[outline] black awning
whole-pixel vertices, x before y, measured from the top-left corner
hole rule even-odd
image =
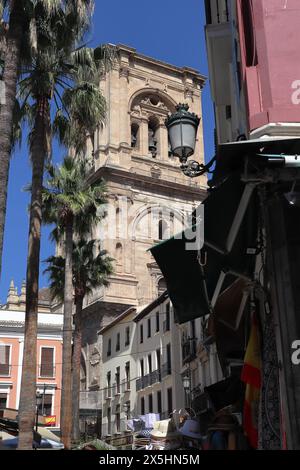
[[[231,376],[231,377],[204,388],[205,393],[209,396],[211,402],[216,412],[230,405],[236,404],[242,401],[244,397],[244,392],[245,386],[241,381],[239,376]]]
[[[185,238],[184,231],[181,239],[175,237],[152,248],[151,252],[160,268],[163,275],[166,281],[167,289],[174,308],[175,318],[176,322],[180,323],[184,323],[195,318],[201,317],[210,313],[209,301],[206,294],[204,282],[204,274],[198,261],[198,250],[186,250],[186,243],[190,242]]]
[[[245,184],[241,183],[235,174],[216,190],[212,191],[204,203],[204,245],[200,251],[187,249],[190,238],[185,235],[187,231],[181,234],[181,238],[175,237],[152,248],[151,252],[162,272],[166,281],[167,289],[174,307],[176,322],[183,323],[211,313],[211,302],[217,289],[221,292],[234,282],[238,276],[251,278],[254,267],[255,257],[247,254],[247,248],[255,245],[257,231],[255,213],[255,192],[251,189],[246,199],[244,210],[240,212],[240,203],[245,192]],[[232,226],[238,212],[240,214],[236,236],[233,236]],[[199,253],[202,265],[199,263]],[[230,241],[234,241],[231,248]],[[224,280],[220,283],[223,275]]]
[[[223,178],[234,171],[240,171],[243,167],[246,156],[253,156],[262,153],[266,154],[289,155],[300,155],[300,138],[280,138],[276,137],[276,138],[249,140],[219,144],[216,160],[216,165],[214,173],[214,180],[218,180],[219,178]]]

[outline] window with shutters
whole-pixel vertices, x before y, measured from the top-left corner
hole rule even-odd
[[[145,398],[143,397],[141,397],[141,415],[145,415]]]
[[[153,413],[153,396],[151,393],[148,398],[148,411],[149,413]]]
[[[130,344],[130,327],[126,327],[125,334],[125,346],[129,346]]]
[[[0,344],[0,376],[10,376],[10,351],[11,347],[10,345]]]
[[[54,376],[54,348],[48,347],[42,347],[41,350],[40,371],[40,377],[51,378],[55,377]]]
[[[52,397],[54,397],[50,394],[42,394],[42,400],[40,404],[38,406],[38,412],[40,416],[51,416],[52,414]]]
[[[116,347],[116,351],[120,351],[120,333],[117,333]]]
[[[107,357],[110,357],[111,355],[111,343],[112,345],[111,340],[111,338],[108,339],[107,352]]]
[[[162,412],[162,396],[161,391],[157,391],[157,410],[158,414],[161,414]]]
[[[121,420],[120,418],[121,408],[120,404],[117,404],[116,407],[116,431],[118,434],[121,430]]]

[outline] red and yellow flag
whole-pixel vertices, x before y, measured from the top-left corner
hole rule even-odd
[[[49,416],[45,417],[45,425],[48,426],[56,426],[56,416]]]
[[[246,389],[244,407],[244,429],[252,448],[257,448],[258,444],[258,418],[261,383],[261,371],[262,365],[261,358],[260,337],[257,322],[255,316],[253,318],[251,332],[245,356],[241,379],[246,385]]]

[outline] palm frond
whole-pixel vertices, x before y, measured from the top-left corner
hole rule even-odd
[[[94,240],[79,239],[73,246],[73,285],[75,293],[79,293],[82,297],[96,288],[109,285],[109,277],[113,272],[113,259],[108,256],[106,251],[100,249],[100,245],[98,241]],[[50,288],[53,296],[63,299],[64,287],[64,281],[65,261],[63,257],[59,256],[58,257],[52,256],[45,261],[48,265],[44,272],[49,275]]]

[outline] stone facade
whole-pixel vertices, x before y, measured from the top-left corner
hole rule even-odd
[[[102,246],[115,260],[115,272],[110,279],[110,286],[92,293],[85,301],[85,326],[83,342],[82,371],[82,391],[100,389],[100,365],[91,365],[91,356],[96,351],[102,351],[101,337],[96,333],[129,306],[137,307],[152,302],[165,287],[161,274],[148,249],[160,241],[182,230],[185,216],[197,207],[206,194],[206,178],[190,179],[182,174],[178,159],[170,155],[165,118],[174,111],[178,103],[188,103],[191,111],[202,117],[201,92],[206,79],[196,71],[187,67],[179,68],[140,54],[130,47],[119,45],[117,49],[117,64],[101,78],[100,86],[107,103],[107,118],[105,124],[100,124],[97,131],[88,143],[88,156],[93,155],[94,171],[92,182],[103,178],[107,184],[109,201],[106,220],[96,230],[93,236],[103,240]],[[204,162],[202,119],[197,136],[195,159]]]

